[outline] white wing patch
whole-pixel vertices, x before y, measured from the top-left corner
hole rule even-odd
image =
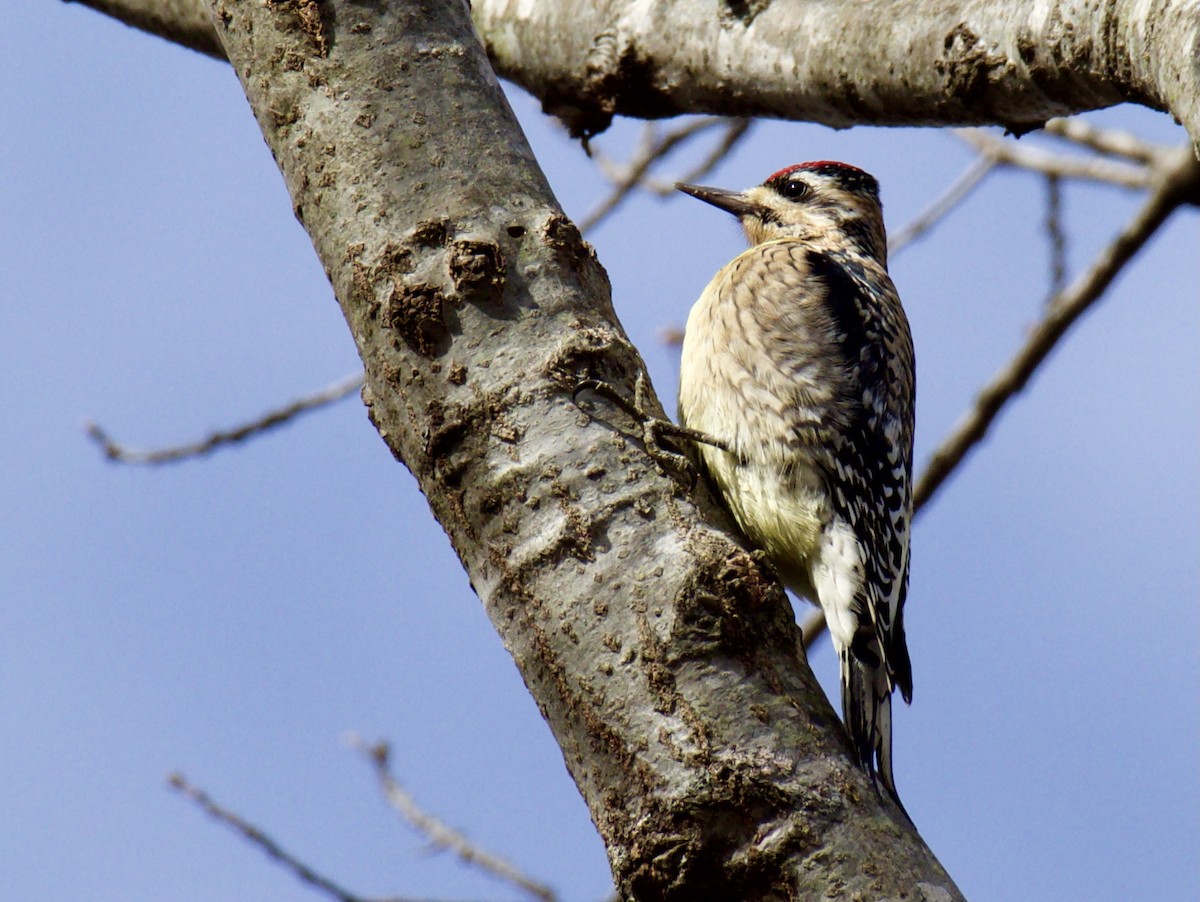
[[[813,583],[818,596],[817,600],[824,612],[834,646],[840,651],[850,647],[858,627],[859,617],[855,609],[855,601],[863,584],[864,572],[861,546],[852,529],[840,519],[836,519],[824,530],[817,560],[812,571]]]

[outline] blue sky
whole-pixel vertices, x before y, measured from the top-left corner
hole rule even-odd
[[[212,458],[151,471],[107,465],[82,435],[87,417],[136,446],[178,442],[255,415],[354,371],[358,361],[329,288],[229,67],[136,33],[73,4],[41,3],[14,7],[0,154],[1,409],[6,423],[0,503],[0,801],[0,897],[17,899],[180,900],[318,897],[166,788],[176,769],[359,893],[508,900],[516,893],[429,850],[380,801],[369,769],[342,741],[347,730],[392,740],[397,773],[425,807],[579,901],[601,899],[609,888],[605,854],[548,732],[411,477],[391,457],[354,400]],[[921,832],[971,899],[1194,899],[1200,890],[1200,651],[1200,442],[1196,212],[1177,215],[1047,364],[918,523],[907,622],[916,683],[913,706],[896,713],[896,782]],[[919,359],[917,461],[923,461],[1040,314],[1048,279],[1041,182],[1021,173],[998,173],[934,235],[895,258],[892,269],[912,321]],[[673,403],[677,353],[658,336],[679,323],[712,273],[742,246],[735,223],[683,196],[634,199],[590,236],[612,278],[616,308],[669,408]],[[765,124],[707,182],[741,188],[799,159],[843,158],[879,176],[890,227],[903,225],[969,162],[967,150],[945,132]],[[592,164],[517,91],[513,101],[566,212],[581,217],[605,190]],[[1069,271],[1076,274],[1130,217],[1138,198],[1120,189],[1068,185]],[[1185,136],[1166,116],[1120,108],[1093,119],[1172,144]],[[621,124],[599,142],[624,154],[641,125]],[[828,687],[836,664],[824,646],[811,661]]]

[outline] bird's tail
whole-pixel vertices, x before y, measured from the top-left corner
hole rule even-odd
[[[909,817],[896,791],[892,766],[892,739],[891,702],[892,686],[885,663],[869,649],[857,650],[858,640],[852,646],[839,649],[841,677],[843,718],[859,763],[875,782],[877,787],[881,785],[904,814]]]

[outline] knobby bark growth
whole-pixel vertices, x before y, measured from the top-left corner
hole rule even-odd
[[[871,897],[959,897],[956,888],[911,827],[880,800],[851,760],[835,716],[804,662],[791,610],[773,577],[730,534],[710,498],[657,470],[624,413],[602,403],[591,420],[572,402],[573,387],[584,377],[600,377],[631,392],[644,365],[615,320],[604,270],[555,202],[474,35],[465,5],[434,2],[370,5],[217,1],[213,8],[218,31],[335,289],[364,362],[369,415],[395,454],[413,471],[553,731],[608,849],[617,885],[627,898],[811,898],[837,887]]]

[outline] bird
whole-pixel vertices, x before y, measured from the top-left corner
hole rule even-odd
[[[912,674],[903,621],[909,571],[915,383],[914,351],[908,320],[887,270],[887,242],[877,179],[863,170],[842,162],[820,160],[786,167],[749,190],[736,191],[679,183],[678,190],[738,217],[751,246],[719,270],[690,310],[684,334],[680,366],[679,421],[687,432],[705,437],[696,443],[700,467],[744,534],[761,550],[787,587],[821,607],[839,660],[843,719],[858,763],[907,816],[895,787],[892,756],[892,692],[912,702]]]

